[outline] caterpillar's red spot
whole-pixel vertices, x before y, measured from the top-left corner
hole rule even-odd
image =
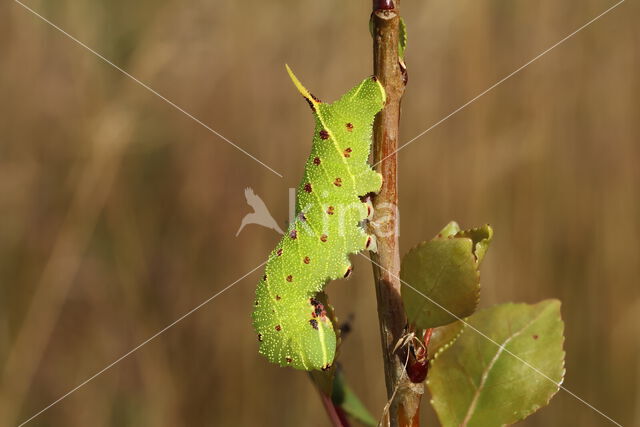
[[[321,235],[320,239],[322,242],[326,242],[328,238],[329,237],[325,234]]]
[[[329,134],[327,130],[324,129],[319,132],[319,134],[320,138],[324,140],[328,139],[329,138]]]
[[[305,256],[303,260],[303,261],[305,264],[309,264],[310,262],[310,258],[307,256]]]
[[[286,360],[286,362],[290,364],[291,362],[292,364],[292,358],[288,357],[284,360]]]
[[[348,123],[346,124],[346,128],[348,131],[352,131],[354,127],[352,123]]]
[[[335,186],[340,187],[341,187],[342,183],[341,177],[340,179],[339,177],[335,179],[334,184]]]
[[[371,79],[372,81],[377,82],[378,80],[379,79],[375,76],[372,76]]]
[[[263,341],[262,334],[258,334],[257,337],[259,342],[262,342]]]
[[[281,256],[283,252],[283,249],[281,248],[279,249],[278,249],[276,253],[278,255],[276,256]]]
[[[345,158],[349,158],[350,156],[350,152],[351,154],[352,150],[351,148],[346,148],[343,153]]]
[[[321,368],[322,369],[322,371],[326,371],[330,369],[332,365],[330,364],[328,364]]]
[[[310,301],[311,305],[315,308],[314,309],[311,313],[311,314],[313,318],[320,317],[324,317],[326,314],[326,312],[323,304],[311,297]]]
[[[349,266],[344,274],[344,278],[348,278],[351,274],[352,272],[352,268],[353,267]]]
[[[310,93],[310,95],[313,99],[315,101],[318,103],[322,103],[322,101],[314,95]]]
[[[288,282],[292,282],[293,278],[293,276],[292,275],[288,275],[286,279]]]
[[[329,206],[327,210],[327,214],[329,215],[333,215],[335,210],[333,206]]]
[[[319,165],[321,164],[321,159],[319,157],[315,157],[313,160],[314,165],[318,166]]]
[[[305,184],[304,188],[307,193],[311,193],[312,191],[312,187],[310,183],[306,183],[308,184]]]
[[[282,329],[280,325],[276,325],[275,328],[276,331],[281,331],[281,329]]]
[[[281,300],[281,297],[278,295],[276,295],[276,299],[277,301]]]
[[[533,339],[536,340],[540,337],[537,335],[533,335]]]
[[[290,233],[291,240],[292,239],[296,239],[297,237],[297,232],[294,228]]]
[[[309,320],[310,325],[315,329],[317,330],[318,328],[318,323],[316,319],[313,319]]]
[[[367,239],[367,241],[365,246],[367,249],[370,245],[372,240],[370,236]]]

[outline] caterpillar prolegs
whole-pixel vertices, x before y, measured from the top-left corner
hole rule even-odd
[[[316,297],[328,281],[348,276],[352,270],[348,255],[368,248],[372,240],[362,226],[370,211],[370,205],[362,201],[360,197],[380,191],[382,177],[367,164],[371,148],[372,126],[375,115],[382,109],[386,99],[384,89],[374,76],[367,78],[332,104],[324,103],[312,95],[286,66],[292,81],[311,107],[315,120],[315,128],[311,152],[305,166],[303,177],[296,191],[296,217],[279,243],[270,255],[264,275],[257,286],[253,322],[260,344],[259,352],[275,363],[303,370],[326,369],[332,364],[336,349],[336,335],[323,305]]]

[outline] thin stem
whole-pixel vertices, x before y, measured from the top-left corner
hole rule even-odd
[[[347,417],[343,410],[339,407],[334,404],[331,397],[325,394],[319,390],[319,393],[322,400],[323,405],[325,409],[333,427],[349,427],[350,425]]]
[[[406,71],[401,68],[398,55],[400,24],[399,0],[374,0],[372,17],[374,65],[374,74],[385,88],[387,99],[385,107],[378,115],[374,124],[374,139],[373,150],[374,164],[380,162],[378,170],[383,176],[382,190],[373,198],[375,213],[374,222],[385,224],[374,229],[377,239],[377,252],[372,254],[382,346],[386,385],[388,399],[398,389],[384,424],[394,426],[410,426],[417,425],[422,387],[403,383],[407,381],[402,361],[393,351],[396,343],[403,333],[407,323],[400,294],[400,284],[399,278],[400,263],[397,226],[398,222],[397,157],[394,153],[398,145],[400,110],[400,105],[405,86]]]

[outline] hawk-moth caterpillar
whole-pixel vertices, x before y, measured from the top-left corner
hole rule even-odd
[[[369,248],[373,238],[367,234],[362,225],[370,213],[371,205],[361,200],[362,196],[380,191],[382,178],[368,163],[371,147],[372,127],[375,115],[382,109],[386,100],[384,89],[375,77],[368,77],[332,104],[322,102],[305,89],[287,65],[287,70],[293,82],[310,106],[316,122],[311,152],[305,166],[303,177],[296,191],[296,215],[282,239],[270,255],[264,275],[257,286],[253,322],[260,344],[259,352],[276,364],[306,370],[328,369],[333,362],[336,349],[336,337],[332,323],[326,315],[325,306],[315,298],[328,281],[348,276],[352,269],[347,255]]]

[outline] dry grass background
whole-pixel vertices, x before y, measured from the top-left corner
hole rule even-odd
[[[236,239],[234,234],[247,208],[242,190],[249,185],[263,198],[282,225],[287,218],[288,188],[296,185],[311,137],[312,117],[283,72],[286,61],[321,98],[331,100],[371,71],[370,42],[367,27],[369,1],[148,1],[29,1],[29,5],[285,175],[281,180],[11,1],[0,3],[0,293],[0,425],[16,425],[260,263],[279,237],[272,231],[249,225]],[[640,133],[638,4],[630,0],[401,152],[402,250],[435,233],[452,218],[467,226],[490,222],[496,230],[496,240],[484,264],[482,305],[560,297],[566,323],[567,387],[624,425],[640,425],[640,188]],[[249,319],[257,272],[33,421],[37,426],[324,425],[328,422],[307,378],[301,373],[268,365],[259,355]],[[402,6],[410,31],[408,90],[403,105],[402,136],[409,139],[614,3],[607,1],[404,0]],[[331,284],[331,297],[342,317],[354,315],[353,331],[342,349],[346,374],[369,408],[379,412],[385,401],[371,268],[358,256],[351,281]],[[607,425],[604,419],[562,391],[548,406],[521,425]],[[425,411],[426,425],[436,425],[431,412]]]

